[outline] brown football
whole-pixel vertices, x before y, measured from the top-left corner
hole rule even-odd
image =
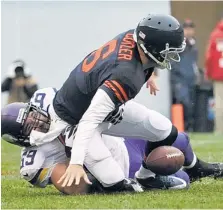
[[[184,154],[178,149],[172,146],[160,146],[152,151],[149,155],[146,160],[146,164],[148,168],[149,169],[153,172],[160,175],[170,175],[175,173],[183,166],[185,159]]]

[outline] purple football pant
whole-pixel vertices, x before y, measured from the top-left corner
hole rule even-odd
[[[126,138],[125,140],[125,144],[127,148],[129,155],[130,164],[129,175],[130,178],[134,178],[136,171],[138,171],[142,163],[144,156],[145,148],[147,141],[142,140],[138,139],[132,139]],[[185,161],[184,165],[190,165],[193,160],[194,156],[189,140],[188,136],[184,133],[178,133],[178,136],[176,140],[173,145],[175,147],[179,149],[184,153],[185,157]],[[172,175],[178,177],[184,180],[188,183],[190,183],[189,177],[185,171],[180,170],[174,174]]]

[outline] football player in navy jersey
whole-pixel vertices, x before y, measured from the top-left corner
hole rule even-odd
[[[171,62],[179,62],[180,58],[179,53],[183,52],[185,45],[183,29],[178,21],[170,15],[150,14],[140,21],[136,29],[127,31],[122,33],[85,57],[80,63],[71,73],[61,88],[57,93],[53,102],[53,109],[60,123],[67,123],[71,125],[78,125],[78,129],[74,138],[70,163],[65,173],[58,182],[66,186],[70,186],[74,181],[78,185],[79,181],[82,177],[90,184],[83,169],[83,161],[87,165],[91,173],[96,177],[101,176],[98,171],[91,168],[91,160],[86,159],[87,151],[87,146],[90,141],[94,141],[95,159],[97,155],[100,150],[100,159],[106,167],[102,182],[105,186],[115,188],[116,184],[119,186],[123,183],[123,175],[109,155],[108,151],[100,137],[102,133],[115,136],[136,137],[150,141],[150,145],[145,152],[146,156],[156,147],[164,145],[171,145],[176,139],[178,131],[166,117],[135,102],[131,100],[137,95],[143,85],[150,79],[150,84],[152,84],[151,77],[155,67],[171,69]],[[112,126],[108,120],[110,115],[120,111],[124,110],[122,122]],[[142,165],[142,171],[146,170],[154,177],[153,173],[147,169],[144,163]],[[157,90],[151,85],[153,93]]]

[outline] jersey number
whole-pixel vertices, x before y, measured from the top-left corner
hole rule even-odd
[[[46,95],[45,93],[37,93],[34,99],[35,103],[38,103],[41,109],[42,107],[43,109],[43,105],[44,99]]]
[[[37,150],[29,150],[31,151],[26,151],[22,154],[21,167],[19,168],[23,168],[24,166],[31,165],[34,163],[34,159],[37,152]]]
[[[97,50],[91,53],[83,62],[82,67],[82,71],[87,72],[88,72],[95,66],[97,62],[100,58],[103,59],[107,58],[109,55],[115,51],[117,43],[117,40],[111,40],[111,41],[107,43]],[[102,51],[106,48],[108,48],[106,52],[102,53]],[[89,62],[89,57],[94,57],[90,59],[92,60],[90,61]]]

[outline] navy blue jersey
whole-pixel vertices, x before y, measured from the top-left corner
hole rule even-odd
[[[118,106],[135,97],[143,85],[151,75],[153,71],[153,68],[146,68],[141,62],[138,50],[135,42],[133,39],[133,34],[134,30],[130,30],[121,34],[120,34],[100,48],[87,55],[81,63],[72,71],[60,90],[58,91],[54,100],[54,108],[58,116],[70,124],[77,124],[89,106],[93,97],[98,89],[101,88],[108,94],[116,106]]]

